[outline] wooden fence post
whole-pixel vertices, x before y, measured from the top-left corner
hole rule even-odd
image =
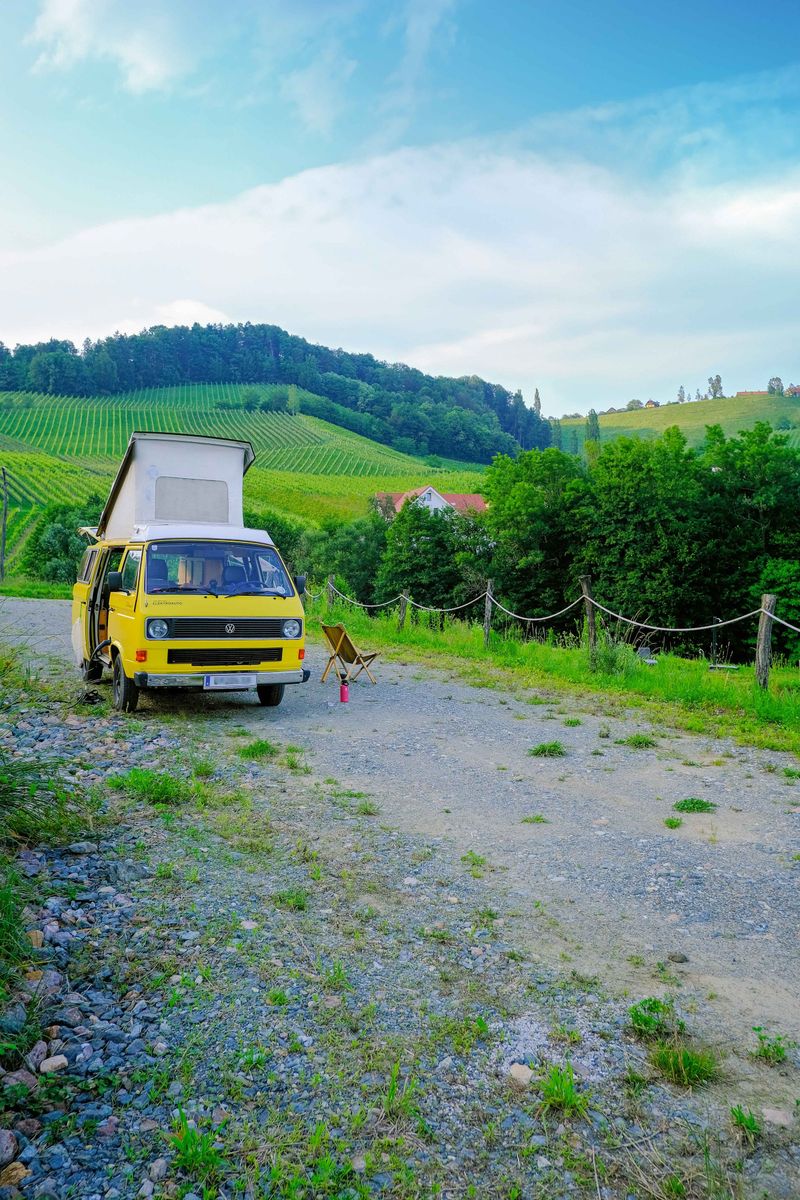
[[[591,576],[581,576],[579,580],[585,603],[590,664],[590,669],[594,671],[597,665],[597,635],[595,610],[592,603],[591,582]]]
[[[771,640],[773,623],[772,616],[776,607],[777,597],[772,594],[764,594],[761,599],[761,611],[759,619],[757,638],[755,664],[756,683],[765,690],[768,686],[771,657]]]
[[[327,582],[327,605],[329,609],[333,607],[334,601],[334,585],[335,575],[329,575]]]
[[[8,510],[8,481],[6,468],[2,467],[2,527],[0,533],[0,581],[3,581],[5,577],[5,565]]]
[[[408,603],[408,593],[404,591],[401,595],[398,616],[398,629],[401,630],[404,628]]]
[[[485,601],[483,629],[484,637],[484,648],[488,648],[489,644],[491,628],[492,605],[493,589],[493,582],[490,578],[487,582]]]

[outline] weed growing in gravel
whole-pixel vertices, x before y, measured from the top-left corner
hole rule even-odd
[[[663,823],[667,828],[672,830],[680,828],[683,823],[682,818],[678,817],[666,817]]]
[[[355,810],[358,815],[367,816],[378,816],[381,810],[379,805],[375,801],[368,799],[362,799],[357,805]]]
[[[793,1048],[794,1042],[787,1042],[783,1035],[779,1034],[772,1036],[764,1032],[763,1027],[752,1027],[758,1038],[757,1048],[753,1052],[754,1057],[760,1058],[772,1065],[776,1065],[785,1061],[788,1049]]]
[[[788,767],[783,769],[783,773],[786,778],[790,780],[796,780],[800,779],[800,770]]]
[[[400,1061],[396,1060],[391,1068],[389,1079],[386,1090],[381,1098],[380,1105],[383,1112],[390,1119],[396,1120],[403,1119],[414,1120],[420,1115],[415,1100],[415,1096],[418,1090],[418,1082],[415,1076],[411,1074],[401,1082],[400,1077]]]
[[[528,755],[536,757],[561,757],[566,755],[566,750],[562,743],[557,741],[543,742],[528,750]]]
[[[629,1011],[630,1022],[634,1030],[640,1037],[663,1039],[676,1033],[684,1030],[684,1022],[675,1019],[674,1000],[669,997],[663,1000],[653,997],[648,997],[630,1006]]]
[[[286,748],[285,766],[291,771],[298,774],[311,774],[311,768],[304,763],[301,757],[305,752],[301,747],[290,745]]]
[[[154,771],[150,769],[133,767],[124,775],[115,777],[109,781],[111,785],[138,799],[147,801],[152,804],[175,805],[187,800],[190,795],[190,788],[185,781],[168,774]]]
[[[606,724],[601,724],[598,730],[598,737],[604,739],[608,739],[611,735],[611,731],[610,727]]]
[[[274,758],[279,754],[280,750],[278,746],[266,739],[256,739],[251,742],[240,747],[238,751],[239,756],[247,760],[259,760],[267,758]]]
[[[553,1040],[566,1043],[572,1045],[576,1045],[582,1043],[582,1035],[578,1029],[567,1025],[562,1022],[555,1025],[551,1032]]]
[[[581,719],[577,718],[565,718],[562,724],[566,727],[577,727],[582,725]]]
[[[338,960],[324,973],[323,979],[327,988],[340,991],[352,991],[353,987],[348,978],[344,964]]]
[[[730,1113],[732,1123],[737,1130],[752,1148],[762,1131],[761,1123],[752,1111],[743,1109],[740,1105],[731,1106]]]
[[[658,744],[656,740],[650,736],[645,734],[637,733],[624,738],[615,740],[615,744],[627,746],[636,749],[654,748]]]
[[[450,943],[455,940],[454,936],[450,930],[442,927],[424,927],[419,930],[419,935],[428,940],[437,941],[443,943]]]
[[[306,911],[308,904],[308,893],[301,888],[290,888],[276,892],[273,896],[274,903],[279,907],[285,908],[296,911]]]
[[[651,1062],[670,1081],[685,1087],[700,1086],[717,1078],[719,1074],[719,1066],[715,1055],[711,1051],[693,1050],[678,1041],[669,1044],[661,1043],[651,1053]]]
[[[677,802],[672,806],[676,811],[684,813],[707,813],[715,811],[717,806],[715,803],[698,797],[688,797]]]
[[[260,1069],[266,1064],[268,1057],[266,1050],[262,1046],[254,1045],[246,1048],[242,1053],[239,1060],[240,1067],[244,1070],[248,1070]]]
[[[191,1177],[202,1182],[217,1179],[227,1167],[227,1162],[214,1145],[217,1136],[212,1132],[201,1133],[189,1123],[184,1110],[179,1110],[175,1123],[175,1132],[167,1138],[174,1151],[174,1167],[184,1171]]]
[[[229,736],[238,737],[242,737],[249,736],[249,730],[242,726],[235,726],[229,731]]]
[[[209,757],[204,757],[200,756],[192,760],[192,772],[195,777],[201,779],[207,779],[214,775],[216,768],[216,764],[214,760]]]
[[[268,999],[269,1003],[276,1007],[286,1007],[289,1003],[289,997],[285,990],[278,988],[273,988],[268,993]]]
[[[542,824],[549,823],[548,819],[541,814],[537,813],[532,815],[526,816],[521,819],[521,823],[528,824]]]
[[[583,1115],[588,1108],[589,1096],[577,1090],[572,1063],[568,1060],[563,1067],[556,1064],[551,1065],[542,1080],[542,1097],[540,1109],[543,1114],[555,1108],[566,1115]]]
[[[467,853],[461,856],[461,861],[469,867],[470,873],[474,878],[483,878],[484,874],[484,869],[487,861],[485,857],[480,855],[473,850],[469,850]]]
[[[488,1021],[481,1015],[460,1018],[441,1015],[431,1016],[432,1037],[435,1043],[448,1043],[457,1054],[466,1055],[470,1053],[478,1041],[487,1041],[491,1035]]]

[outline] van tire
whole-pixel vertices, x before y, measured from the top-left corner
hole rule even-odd
[[[271,707],[279,706],[284,696],[285,688],[285,684],[273,684],[271,685],[258,685],[257,690],[258,697],[262,706]]]
[[[139,697],[139,689],[125,673],[121,657],[118,653],[113,659],[113,707],[118,711],[133,713],[137,708]]]
[[[81,668],[81,674],[84,681],[88,683],[98,682],[102,679],[103,669],[103,664],[95,660],[88,660],[84,659]]]

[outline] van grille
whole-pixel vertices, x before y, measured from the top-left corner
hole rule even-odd
[[[253,666],[267,662],[277,662],[282,660],[283,650],[279,647],[264,647],[252,649],[245,648],[227,649],[169,649],[167,657],[168,665],[189,665],[206,667],[225,666]]]
[[[283,636],[284,618],[260,618],[176,617],[169,619],[170,631],[169,638],[211,639],[232,637],[238,639],[261,638],[279,638]]]

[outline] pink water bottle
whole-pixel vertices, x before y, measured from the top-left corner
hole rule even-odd
[[[343,678],[340,683],[340,703],[346,703],[349,701],[349,688],[348,681]]]

